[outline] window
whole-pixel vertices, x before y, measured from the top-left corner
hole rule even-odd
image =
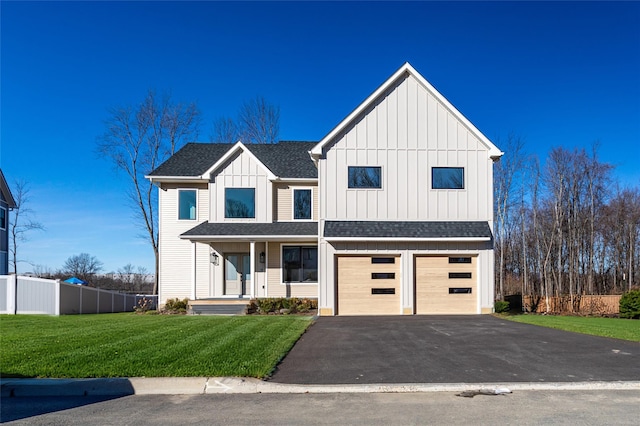
[[[293,189],[293,218],[296,220],[310,220],[312,217],[312,189]]]
[[[381,167],[362,167],[348,166],[348,188],[381,188]]]
[[[374,264],[394,264],[395,262],[395,257],[372,257],[371,259],[371,263]]]
[[[196,220],[196,206],[197,190],[178,190],[178,201],[179,207],[178,220]]]
[[[372,295],[381,294],[395,294],[395,288],[373,288],[371,289],[371,293]]]
[[[464,168],[460,167],[432,167],[432,189],[464,189]]]
[[[225,188],[225,218],[255,218],[255,188]]]
[[[449,262],[450,264],[459,263],[465,263],[470,264],[471,262],[471,257],[449,257]]]
[[[470,294],[472,293],[472,289],[470,288],[449,288],[449,294]]]
[[[4,207],[0,207],[0,229],[1,229],[5,230],[7,227],[7,211]]]
[[[388,272],[384,273],[371,273],[371,279],[395,279],[395,273],[391,272]]]
[[[470,272],[450,272],[449,274],[449,278],[452,279],[471,279],[472,277],[472,273]]]
[[[290,283],[300,282],[311,283],[316,283],[318,275],[317,270],[318,259],[317,246],[282,246],[282,259],[283,282]]]

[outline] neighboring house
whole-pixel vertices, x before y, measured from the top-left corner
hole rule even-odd
[[[0,170],[0,275],[7,275],[9,272],[8,260],[9,262],[9,210],[16,207],[16,202],[12,195],[2,170]]]
[[[493,212],[493,164],[503,153],[440,94],[409,64],[405,64],[319,142],[282,142],[272,145],[218,144],[188,144],[147,176],[159,189],[160,301],[175,297],[197,299],[228,297],[317,297],[320,315],[478,314],[492,312],[494,299]]]

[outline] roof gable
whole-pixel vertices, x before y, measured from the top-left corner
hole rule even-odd
[[[329,145],[332,141],[357,120],[361,115],[378,102],[380,98],[400,80],[410,76],[416,79],[418,83],[422,86],[439,102],[478,138],[482,144],[486,146],[489,153],[489,157],[496,160],[504,154],[467,119],[441,94],[421,75],[407,62],[401,67],[379,87],[363,102],[344,119],[317,144],[314,146],[310,153],[314,159],[320,158],[323,154],[323,149]]]
[[[147,176],[150,180],[176,179],[208,179],[208,174],[213,172],[239,151],[245,152],[264,168],[270,179],[317,179],[317,169],[308,153],[316,144],[316,142],[298,142],[288,141],[275,144],[244,144],[240,142],[235,144],[217,143],[188,143]]]
[[[8,205],[9,208],[16,208],[16,202],[11,192],[2,170],[0,168],[0,190],[2,194],[4,200]]]

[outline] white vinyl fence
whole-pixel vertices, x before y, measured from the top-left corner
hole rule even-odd
[[[0,314],[44,314],[53,315],[128,312],[132,311],[137,301],[137,295],[127,294],[65,283],[58,280],[45,279],[12,275],[0,275]]]

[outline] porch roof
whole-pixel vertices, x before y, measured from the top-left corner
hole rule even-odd
[[[244,241],[257,240],[303,240],[317,239],[318,235],[318,222],[284,222],[262,223],[231,222],[225,223],[214,223],[204,222],[180,235],[182,239],[203,241],[238,240]]]
[[[484,221],[325,221],[324,234],[325,239],[338,241],[375,240],[380,239],[402,241],[410,240],[431,241],[491,241],[492,235],[488,222]]]

